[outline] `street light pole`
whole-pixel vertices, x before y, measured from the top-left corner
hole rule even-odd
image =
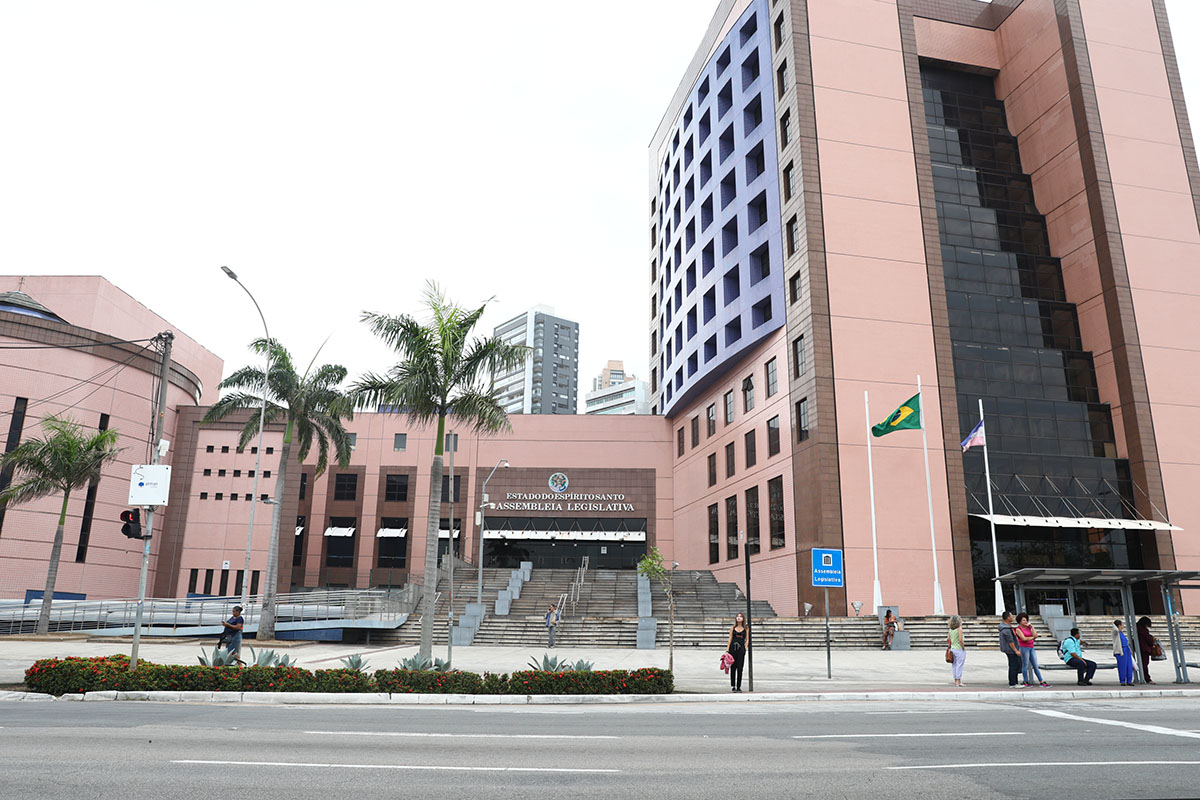
[[[248,619],[250,610],[249,603],[249,590],[251,574],[251,552],[256,508],[259,501],[258,486],[261,471],[262,443],[271,361],[269,332],[265,318],[255,298],[229,267],[221,266],[222,271],[232,280],[239,285],[251,300],[260,316],[264,329],[264,338],[267,342],[267,352],[259,419],[256,453],[256,466],[254,475],[253,492],[245,551],[245,562],[242,585],[241,602]],[[266,576],[267,581],[272,580],[272,553],[277,561],[277,548],[272,542],[269,548]]]
[[[487,488],[488,482],[500,466],[509,467],[508,459],[500,459],[483,483],[481,492],[480,523],[477,534],[479,538],[477,572],[477,593],[476,604],[482,604],[483,569],[484,547],[484,528],[485,510],[488,501]]]

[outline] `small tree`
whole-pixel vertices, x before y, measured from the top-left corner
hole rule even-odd
[[[665,566],[660,552],[656,546],[651,546],[646,554],[638,561],[637,568],[638,574],[652,581],[656,580],[661,584],[668,599],[669,613],[669,660],[668,669],[673,671],[673,627],[675,611],[675,605],[672,582],[672,571]]]
[[[40,634],[48,633],[51,608],[64,535],[66,513],[71,492],[83,488],[100,477],[103,467],[116,459],[120,452],[118,444],[120,434],[114,429],[89,433],[71,419],[50,415],[42,421],[45,438],[28,440],[0,458],[0,469],[13,468],[15,480],[0,493],[0,505],[21,504],[62,492],[63,497],[49,562],[45,587],[36,632]]]

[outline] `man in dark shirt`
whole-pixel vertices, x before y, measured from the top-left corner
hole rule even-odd
[[[243,610],[241,606],[235,606],[232,611],[232,616],[229,620],[222,623],[224,627],[223,638],[227,642],[226,649],[240,663],[239,653],[242,640],[242,633],[244,626],[244,619],[241,615]]]
[[[1008,676],[1009,688],[1020,688],[1018,680],[1021,671],[1021,659],[1019,647],[1013,629],[1013,619],[1011,611],[1005,611],[998,627],[999,643],[1000,650],[1008,657]]]

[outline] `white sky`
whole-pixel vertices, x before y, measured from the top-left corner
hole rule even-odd
[[[0,274],[101,274],[224,358],[228,372],[251,360],[244,345],[262,331],[252,305],[218,267],[229,264],[260,301],[272,332],[305,364],[328,335],[321,361],[345,364],[353,374],[389,366],[394,359],[357,321],[360,311],[417,312],[423,282],[432,276],[464,305],[496,297],[481,332],[537,303],[580,323],[580,398],[608,359],[621,359],[641,377],[648,377],[647,145],[716,7],[715,0],[546,0],[423,2],[409,0],[164,2],[10,0],[0,9]],[[1200,124],[1200,2],[1167,0],[1193,125]]]

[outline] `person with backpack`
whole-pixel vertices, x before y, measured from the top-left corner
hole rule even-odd
[[[1061,644],[1059,650],[1060,656],[1067,665],[1076,669],[1078,676],[1077,684],[1083,686],[1092,685],[1092,678],[1097,668],[1096,662],[1083,658],[1083,646],[1080,640],[1080,632],[1078,628],[1072,628],[1069,635]]]

